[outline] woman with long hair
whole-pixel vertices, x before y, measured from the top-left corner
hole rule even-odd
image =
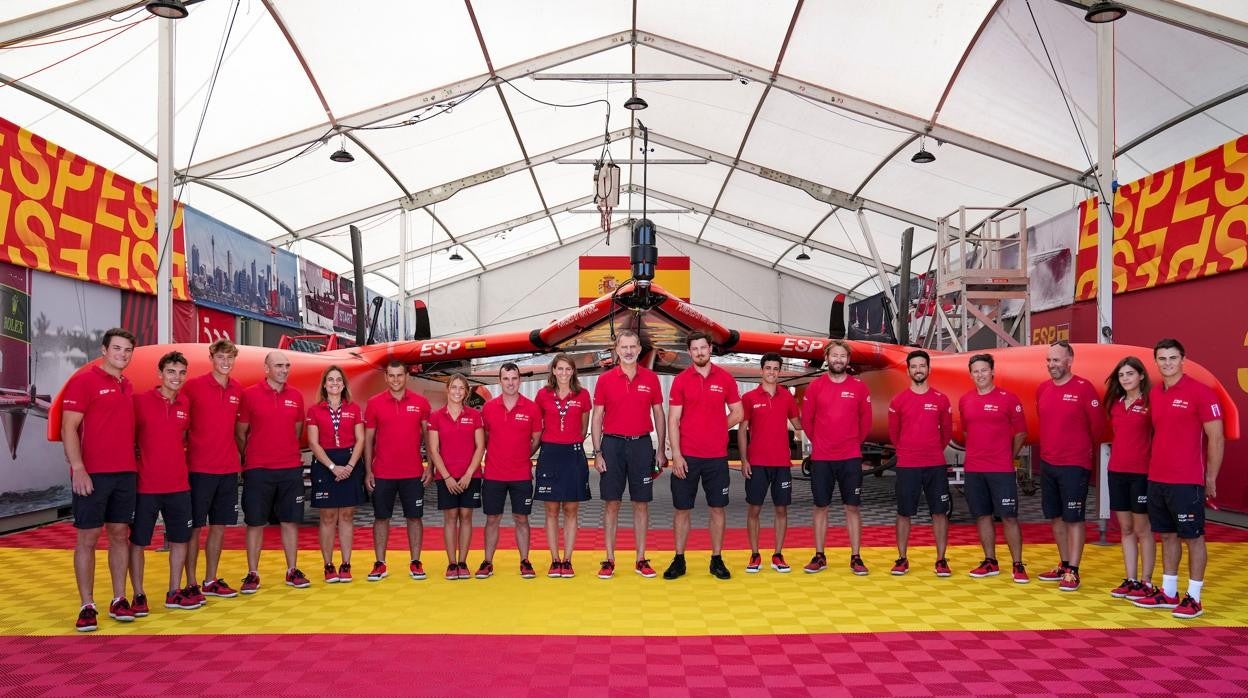
[[[593,405],[589,391],[580,385],[575,364],[567,354],[559,353],[552,361],[546,385],[537,393],[536,402],[542,414],[543,428],[536,470],[535,499],[545,502],[545,531],[552,562],[547,577],[575,577],[571,561],[578,529],[579,502],[590,500],[587,462],[583,446]],[[563,554],[559,552],[559,516],[561,509],[564,517]]]
[[[444,540],[448,561],[445,578],[451,580],[471,578],[467,557],[471,539],[473,510],[480,507],[480,468],[485,449],[485,435],[481,412],[464,404],[471,388],[464,374],[454,373],[447,384],[447,401],[445,406],[433,412],[428,422],[427,443],[428,458],[434,469],[438,492],[438,506],[444,516]]]
[[[319,540],[324,562],[324,578],[326,583],[346,583],[352,581],[351,562],[353,531],[353,517],[356,507],[365,501],[363,487],[364,468],[358,466],[363,454],[364,438],[363,412],[360,406],[352,402],[345,374],[339,366],[329,366],[322,375],[319,390],[319,402],[309,409],[306,418],[308,443],[313,455],[311,470],[312,490],[312,507],[319,510]],[[342,563],[337,569],[332,561],[335,529],[338,535]]]
[[[1150,381],[1142,360],[1129,355],[1118,363],[1106,380],[1107,389],[1104,403],[1113,432],[1108,470],[1108,490],[1110,505],[1120,527],[1125,573],[1122,583],[1110,592],[1111,596],[1130,600],[1151,596],[1155,591],[1151,584],[1151,577],[1155,566],[1156,546],[1148,515],[1147,482],[1152,433],[1148,400]]]

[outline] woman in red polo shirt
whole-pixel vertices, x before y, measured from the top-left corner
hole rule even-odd
[[[338,366],[330,366],[323,374],[319,390],[320,401],[309,409],[306,417],[308,443],[313,455],[311,469],[312,491],[312,506],[318,509],[320,517],[319,540],[324,562],[325,583],[343,583],[352,581],[351,562],[354,510],[365,501],[363,487],[364,468],[357,466],[362,457],[364,438],[363,413],[361,407],[351,401],[349,387],[343,372]],[[342,564],[336,569],[333,563],[333,539],[336,528],[338,533]]]
[[[575,577],[571,559],[578,529],[579,502],[589,500],[588,466],[583,446],[593,405],[589,390],[580,385],[575,364],[567,354],[559,353],[552,360],[546,386],[537,393],[536,402],[542,414],[543,428],[537,467],[534,499],[545,502],[546,537],[552,560],[547,577]],[[564,545],[562,558],[559,553],[559,515],[561,508],[564,516]]]
[[[444,514],[444,539],[448,560],[445,578],[449,580],[471,578],[467,563],[468,549],[471,542],[473,509],[480,508],[480,468],[485,449],[485,434],[481,412],[464,404],[470,389],[465,375],[455,373],[447,383],[447,402],[444,407],[433,412],[428,422],[427,447],[429,460],[434,469],[438,493],[438,507]]]
[[[1135,356],[1128,356],[1119,362],[1106,380],[1107,389],[1104,403],[1113,432],[1108,470],[1108,491],[1111,509],[1114,513],[1121,531],[1121,543],[1126,575],[1121,584],[1110,592],[1111,596],[1130,600],[1153,596],[1155,591],[1150,583],[1156,556],[1156,545],[1148,514],[1147,478],[1152,436],[1151,418],[1148,400],[1150,380],[1142,361]]]

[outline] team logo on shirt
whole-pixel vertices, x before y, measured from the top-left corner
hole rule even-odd
[[[1217,418],[1221,418],[1220,405],[1214,403],[1211,407],[1211,412],[1213,417]]]
[[[1091,402],[1091,406],[1095,407],[1099,407],[1100,404],[1098,400],[1094,398]]]
[[[719,385],[713,384],[708,387],[711,392],[723,393],[724,391],[723,387]]]
[[[526,422],[530,420],[529,415],[524,413],[517,413],[514,417],[514,421],[521,421]]]
[[[237,396],[233,395],[229,395],[227,399],[230,404],[237,404],[239,403],[239,399]]]
[[[985,403],[983,406],[985,412],[989,412],[996,413],[1000,411],[1000,409],[998,405],[991,403]]]
[[[767,403],[755,403],[751,405],[752,409],[758,410],[759,409],[765,409],[768,407]]]
[[[855,397],[855,393],[852,391],[846,390],[841,392],[840,397],[844,399],[851,399]]]
[[[104,388],[99,390],[98,395],[106,395],[115,392],[115,388]]]
[[[187,413],[182,410],[175,410],[175,419],[187,419]]]
[[[1065,402],[1079,402],[1079,397],[1077,394],[1065,393],[1062,396],[1062,400]]]
[[[1185,410],[1190,409],[1190,403],[1186,400],[1179,398],[1177,398],[1172,401],[1172,408],[1180,409]]]
[[[415,413],[419,412],[419,408],[414,405],[407,405],[405,410],[409,413]]]
[[[939,406],[933,403],[924,403],[922,408],[926,411],[939,411]]]
[[[646,385],[637,385],[635,389],[639,392],[646,393],[652,392],[650,386]]]
[[[284,406],[292,408],[294,407],[298,407],[298,405],[295,401],[287,399],[284,402]]]
[[[473,423],[472,419],[468,417],[464,417],[459,420],[459,423],[462,424],[469,425]]]

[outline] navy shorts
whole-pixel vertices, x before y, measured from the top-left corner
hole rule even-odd
[[[760,506],[764,503],[769,490],[774,506],[789,506],[792,501],[792,475],[790,466],[756,466],[751,466],[751,478],[744,478],[744,483],[747,505]]]
[[[630,501],[637,502],[650,502],[653,498],[653,480],[656,475],[655,469],[656,459],[653,445],[648,434],[637,438],[604,435],[601,444],[602,455],[605,463],[605,470],[600,477],[600,498],[606,501],[621,501],[627,483]]]
[[[137,473],[133,472],[91,474],[93,490],[90,495],[83,496],[76,494],[72,495],[72,508],[75,527],[79,529],[91,529],[100,528],[106,523],[130,524],[133,520],[136,504],[137,482]]]
[[[976,518],[994,515],[1003,519],[1018,518],[1018,489],[1016,475],[1012,472],[966,472],[964,490],[971,515]]]
[[[946,515],[950,512],[951,504],[948,483],[947,466],[942,465],[919,467],[898,467],[894,469],[896,480],[897,514],[904,517],[910,517],[917,514],[921,494],[925,498],[931,515]]]
[[[365,469],[360,463],[351,472],[350,476],[343,480],[336,480],[334,473],[315,460],[311,466],[312,498],[312,508],[347,508],[359,506],[366,501],[363,484]],[[326,454],[335,465],[347,465],[352,453],[352,448],[326,448]]]
[[[532,480],[514,481],[483,480],[481,486],[481,499],[483,513],[489,516],[497,516],[503,513],[505,504],[509,499],[512,514],[527,516],[531,514],[533,497],[533,484]]]
[[[163,518],[165,529],[165,538],[170,543],[185,543],[190,540],[192,528],[192,499],[190,490],[180,492],[155,494],[137,494],[134,522],[131,526],[130,543],[143,548],[151,544],[158,515]]]
[[[671,490],[674,508],[678,510],[688,510],[694,508],[700,481],[708,506],[714,508],[724,508],[729,502],[730,474],[726,457],[706,458],[687,456],[686,460],[687,472],[685,479],[671,476]]]
[[[1111,511],[1120,512],[1130,512],[1136,514],[1147,514],[1149,510],[1148,483],[1146,473],[1125,473],[1110,471],[1108,475],[1108,487]]]
[[[394,479],[382,478],[374,478],[373,504],[375,519],[390,519],[393,515],[396,496],[401,503],[405,519],[421,519],[423,515],[423,506],[425,487],[420,477]]]
[[[454,494],[450,492],[444,480],[436,481],[438,496],[438,509],[442,511],[459,508],[475,509],[481,507],[481,478],[472,478],[467,488],[459,494]]]
[[[825,507],[830,506],[835,489],[840,488],[842,504],[849,506],[861,505],[862,471],[862,458],[850,458],[852,459],[827,461],[811,460],[811,486],[814,507]]]
[[[271,469],[256,468],[244,471],[242,499],[245,525],[250,526],[265,526],[274,520],[281,523],[297,523],[303,520],[304,491],[302,467]]]
[[[1076,523],[1086,521],[1086,502],[1089,485],[1090,470],[1080,466],[1070,465],[1054,465],[1041,461],[1041,499],[1043,516],[1047,519],[1060,518],[1067,523]]]
[[[535,490],[534,499],[541,501],[560,502],[573,502],[586,501],[590,499],[588,463],[581,443],[569,444],[559,444],[543,442],[540,447],[535,474]]]
[[[235,525],[238,521],[238,474],[215,474],[190,472],[189,480],[192,503],[192,526],[197,529],[207,524],[214,525]]]
[[[1148,481],[1148,512],[1152,531],[1159,533],[1176,533],[1180,539],[1194,539],[1204,536],[1205,510],[1205,487],[1201,485],[1160,483],[1153,481]]]

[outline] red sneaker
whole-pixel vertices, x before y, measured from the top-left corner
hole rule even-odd
[[[1146,608],[1176,609],[1180,602],[1178,596],[1167,596],[1162,589],[1156,589],[1152,596],[1131,600],[1136,607]]]
[[[109,608],[109,616],[114,619],[121,622],[132,622],[136,619],[127,599],[121,597],[111,602]]]
[[[574,578],[575,574],[572,563],[570,558],[561,562],[561,572],[560,576],[563,578]]]
[[[859,555],[852,555],[850,561],[849,566],[854,575],[859,576],[866,576],[870,572]]]
[[[457,574],[459,579],[470,579],[472,575],[468,568],[466,561],[461,561],[457,563]]]
[[[896,559],[894,566],[890,569],[890,574],[894,576],[902,576],[908,573],[909,566],[908,559],[904,557]]]
[[[774,571],[782,573],[788,573],[791,571],[791,567],[786,562],[782,554],[780,553],[774,553],[771,558],[771,566]]]
[[[1172,611],[1172,616],[1176,618],[1185,620],[1197,618],[1203,614],[1203,607],[1201,603],[1186,593],[1184,598],[1177,608]]]
[[[388,576],[388,572],[386,564],[381,561],[375,561],[375,562],[371,570],[366,577],[367,581],[373,582],[381,580]]]
[[[809,563],[803,567],[804,572],[812,574],[821,572],[827,568],[826,556],[823,552],[819,552],[814,555]]]
[[[1133,601],[1139,599],[1153,596],[1157,591],[1149,582],[1137,582],[1135,587],[1129,591],[1125,599],[1129,601]]]
[[[412,560],[409,565],[409,577],[415,580],[423,580],[427,578],[427,576],[421,561],[417,559],[418,560]],[[383,564],[383,572],[384,570],[384,562]]]
[[[329,563],[324,565],[324,581],[328,584],[337,583],[341,580],[335,567],[332,563]],[[289,573],[288,575],[288,584],[289,582]]]
[[[1030,578],[1026,570],[1024,563],[1020,562],[1013,563],[1012,575],[1014,583],[1019,584],[1026,584],[1030,582]]]
[[[952,572],[947,560],[942,558],[935,562],[934,568],[934,572],[937,577],[948,577],[952,576]]]
[[[1037,575],[1037,580],[1045,582],[1060,582],[1063,578],[1066,572],[1065,566],[1059,565],[1059,566],[1041,574]]]
[[[1066,573],[1059,584],[1059,591],[1072,592],[1079,590],[1081,583],[1079,574],[1071,569],[1067,569]]]
[[[487,579],[493,575],[494,569],[491,561],[483,561],[474,575],[478,579]]]
[[[990,558],[985,558],[978,567],[971,570],[968,574],[974,578],[984,578],[999,575],[999,566],[997,560]]]
[[[551,563],[547,575],[550,578],[561,578],[562,576],[563,565],[562,561],[558,559],[554,559]]]
[[[178,610],[194,610],[200,608],[200,604],[185,595],[183,590],[174,590],[167,593],[164,605],[166,608]]]
[[[75,626],[75,629],[79,632],[90,632],[98,630],[97,618],[98,612],[93,604],[89,604],[81,607]]]
[[[641,559],[635,565],[635,572],[645,578],[655,578],[658,574],[652,567],[649,559]]]
[[[201,589],[198,585],[191,584],[183,589],[183,593],[201,606],[205,604],[207,600]]]
[[[761,567],[762,561],[761,555],[755,551],[750,557],[745,570],[748,573],[758,573]]]
[[[1109,592],[1111,597],[1116,598],[1125,598],[1136,584],[1139,584],[1135,580],[1124,578],[1120,584]]]
[[[348,583],[352,582],[353,578],[351,571],[351,563],[344,563],[339,566],[338,573],[338,579],[339,583]]]
[[[527,559],[522,559],[519,565],[520,575],[523,579],[532,579],[536,577],[536,573],[531,562]]]
[[[134,601],[131,605],[131,611],[134,613],[135,617],[147,617],[150,613],[150,608],[145,594],[137,594],[134,599]]]
[[[213,596],[221,598],[232,598],[237,596],[239,592],[228,586],[224,579],[218,579],[214,581],[205,581],[201,589],[201,593],[206,596]]]
[[[609,579],[613,577],[615,568],[615,564],[613,560],[604,560],[600,565],[600,569],[597,574],[599,579]]]
[[[241,584],[240,591],[243,594],[253,594],[257,592],[260,586],[260,576],[254,572],[249,572],[243,579]]]
[[[455,563],[449,563],[445,573],[445,578],[448,580],[459,580],[459,574],[458,565]]]
[[[300,589],[308,588],[311,584],[310,581],[300,569],[293,568],[287,571],[285,582],[288,586]]]

